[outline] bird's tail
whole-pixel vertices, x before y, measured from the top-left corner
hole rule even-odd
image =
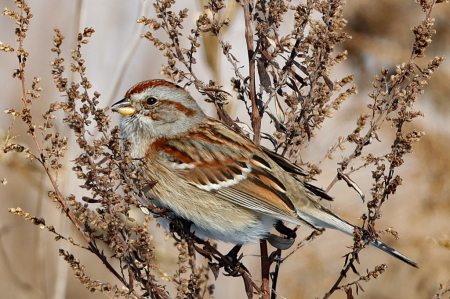
[[[419,268],[417,263],[416,263],[404,255],[393,248],[390,247],[377,239],[373,240],[375,241],[370,240],[368,243],[373,246],[389,254],[394,257],[395,257],[408,264],[414,267]]]
[[[344,220],[323,206],[319,205],[317,209],[313,209],[314,213],[318,215],[307,213],[297,208],[297,212],[300,218],[314,226],[326,228],[336,229],[349,235],[353,236],[354,231],[356,226],[355,226]],[[418,264],[413,261],[407,257],[396,250],[390,247],[377,239],[373,240],[367,236],[365,242],[385,252],[394,257],[399,259],[408,264],[414,267],[418,268]]]

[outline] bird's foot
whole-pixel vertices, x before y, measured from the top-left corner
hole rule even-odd
[[[238,258],[238,254],[242,246],[243,245],[237,245],[232,248],[228,254],[223,257],[229,261],[230,262],[220,262],[219,265],[224,268],[224,269],[227,273],[226,276],[234,276],[232,277],[242,276],[243,273],[241,269],[242,269],[248,273],[248,269],[240,262],[243,256],[243,254],[241,254]]]

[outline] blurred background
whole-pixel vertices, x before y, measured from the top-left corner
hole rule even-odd
[[[403,184],[384,206],[383,218],[377,222],[377,230],[392,227],[402,236],[397,242],[392,236],[383,236],[382,240],[417,262],[421,269],[415,269],[371,248],[362,251],[357,268],[362,275],[382,263],[388,264],[387,272],[371,283],[362,283],[365,292],[360,292],[359,298],[431,298],[441,284],[450,279],[450,129],[448,122],[450,107],[450,61],[445,61],[431,79],[424,95],[418,99],[414,109],[424,111],[425,117],[414,121],[408,128],[426,132],[426,136],[414,146],[414,153],[406,156],[404,165],[397,170],[404,180]],[[85,27],[93,27],[96,32],[82,50],[92,88],[102,94],[99,105],[108,106],[121,98],[129,87],[142,80],[160,77],[161,64],[167,59],[150,42],[139,38],[144,31],[143,25],[135,22],[140,16],[155,17],[151,1],[128,0],[67,1],[41,0],[28,2],[33,15],[24,47],[30,54],[26,67],[28,89],[33,76],[40,77],[43,90],[31,109],[37,123],[50,102],[63,100],[52,82],[50,61],[54,60],[56,54],[51,52],[53,28],[58,27],[65,36],[61,55],[69,69],[70,51],[76,44],[76,34]],[[43,217],[63,235],[76,237],[77,233],[65,216],[55,212],[54,205],[47,197],[47,191],[51,189],[39,164],[25,159],[23,154],[11,153],[2,157],[0,163],[0,177],[9,183],[0,187],[0,298],[104,298],[103,294],[92,294],[76,280],[70,267],[58,254],[59,247],[68,250],[81,260],[90,278],[113,283],[119,283],[102,265],[101,261],[86,252],[62,241],[54,242],[54,236],[9,213],[7,208],[18,207],[38,217]],[[327,120],[317,135],[301,153],[303,161],[321,161],[339,136],[346,136],[354,129],[357,116],[368,111],[367,106],[374,76],[384,67],[394,71],[396,65],[409,60],[414,39],[411,28],[425,18],[420,6],[412,0],[349,1],[343,11],[349,25],[343,30],[354,38],[339,46],[339,51],[348,50],[350,57],[331,72],[332,80],[354,73],[359,93],[345,102],[332,120]],[[322,298],[335,282],[344,263],[343,255],[349,252],[352,240],[337,232],[328,231],[317,240],[302,248],[281,267],[278,289],[279,298]],[[233,71],[211,42],[211,38],[205,35],[200,41],[202,43],[195,68],[203,81],[215,78],[228,90]],[[22,107],[20,81],[12,78],[13,70],[18,68],[16,54],[1,52],[0,57],[0,110]],[[432,15],[436,20],[436,34],[425,58],[417,61],[422,68],[435,56],[448,55],[450,51],[450,5],[440,4]],[[358,217],[367,210],[358,195],[340,181],[329,192],[336,200],[331,204],[334,211],[352,223],[361,223]],[[246,60],[244,42],[234,42],[244,38],[243,14],[239,6],[230,3],[226,14],[233,20],[223,35],[233,46],[232,52],[243,65]],[[153,225],[156,255],[163,271],[171,276],[177,268],[173,239],[166,240],[162,230]],[[220,275],[215,285],[215,298],[246,298],[242,279]],[[76,148],[67,151],[70,155],[58,177],[58,183],[64,194],[81,194],[77,187],[80,183],[72,173],[70,160],[76,156]],[[336,174],[337,163],[354,149],[347,143],[347,151],[334,153],[335,159],[322,162],[323,173],[317,177],[316,185],[326,188]],[[244,262],[259,283],[259,244],[244,247]],[[388,152],[395,133],[386,124],[379,134],[381,143],[375,142],[369,149],[378,156]],[[0,41],[15,48],[14,21],[6,17],[0,17]],[[173,10],[177,11],[188,5],[190,17],[183,23],[187,34],[198,16],[203,10],[199,0],[177,4]],[[371,169],[364,169],[351,176],[369,198],[372,185]],[[34,150],[33,143],[21,122],[17,119],[12,132],[14,143],[24,144]],[[231,102],[227,108],[232,116],[248,122],[239,103]],[[0,139],[3,146],[11,119],[9,115],[0,117]],[[0,0],[0,6],[16,10],[14,1]],[[208,103],[200,102],[207,114],[214,116],[214,108]],[[294,16],[289,14],[280,30],[288,30]],[[57,129],[71,138],[70,131],[60,122]],[[232,245],[219,243],[219,249],[226,253]],[[337,291],[332,298],[346,298],[345,292]],[[265,124],[262,130],[273,134],[273,126]],[[300,237],[308,235],[309,229],[300,228]],[[357,279],[351,273],[344,283]],[[202,98],[192,87],[193,97]],[[79,80],[70,74],[66,72],[69,80]],[[116,125],[120,118],[113,114],[113,121]],[[203,46],[208,43],[208,59]],[[169,283],[168,290],[174,290]]]

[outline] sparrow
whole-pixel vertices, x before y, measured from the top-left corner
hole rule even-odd
[[[157,183],[144,189],[145,196],[161,209],[167,209],[177,218],[183,219],[191,223],[191,231],[203,239],[213,239],[240,245],[259,242],[260,239],[266,239],[276,247],[284,249],[290,245],[283,244],[282,240],[271,233],[273,227],[281,232],[286,230],[285,222],[308,227],[315,230],[323,228],[336,229],[352,237],[357,227],[342,219],[320,203],[320,198],[330,197],[322,190],[295,177],[306,174],[301,168],[280,155],[254,143],[246,137],[241,135],[222,122],[206,116],[188,91],[170,82],[163,80],[147,80],[139,83],[130,88],[123,99],[114,104],[111,108],[122,115],[120,125],[122,137],[131,141],[131,154],[133,158],[140,161],[138,171],[147,179]],[[366,236],[365,242],[415,267],[419,266],[404,255],[375,238]],[[158,218],[167,230],[169,226],[168,220]]]

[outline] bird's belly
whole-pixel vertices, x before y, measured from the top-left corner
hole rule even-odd
[[[237,244],[257,243],[261,239],[265,239],[269,235],[270,231],[274,224],[275,219],[271,217],[263,215],[260,215],[260,219],[243,227],[244,226],[230,224],[226,226],[218,225],[209,225],[206,227],[194,224],[191,230],[198,236],[204,239],[208,238],[209,239],[220,240],[228,243]]]
[[[214,208],[207,208],[203,207],[195,208],[195,203],[190,203],[193,205],[189,210],[183,209],[181,210],[175,205],[164,203],[157,199],[151,201],[160,208],[167,208],[173,212],[175,216],[192,222],[191,231],[201,238],[218,240],[234,244],[258,243],[260,239],[265,239],[269,234],[274,225],[276,219],[244,208],[228,202],[224,202],[218,205]],[[168,232],[170,222],[166,219],[162,218],[157,219]],[[218,200],[219,204],[222,201]]]

